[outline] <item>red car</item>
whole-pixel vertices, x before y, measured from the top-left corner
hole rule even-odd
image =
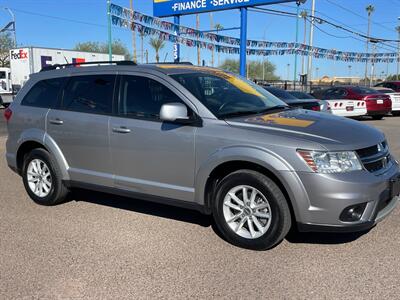
[[[377,87],[382,87],[389,88],[395,91],[396,92],[400,92],[400,81],[384,81],[386,82],[382,82],[374,86]]]
[[[367,110],[367,115],[377,120],[382,119],[386,115],[391,112],[392,103],[390,96],[383,93],[380,93],[373,89],[365,87],[357,86],[343,86],[341,87],[335,87],[328,90],[332,93],[339,99],[352,100],[361,100],[365,101]]]

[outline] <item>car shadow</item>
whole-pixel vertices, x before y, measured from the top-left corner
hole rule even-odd
[[[300,232],[294,229],[292,229],[287,236],[286,239],[289,243],[302,244],[343,244],[352,242],[358,239],[365,234],[367,234],[371,229],[364,231],[347,233],[319,232]]]
[[[217,227],[212,216],[203,214],[194,210],[187,209],[133,198],[82,189],[73,189],[73,190],[68,200],[72,201],[83,202],[115,208],[143,214],[195,224],[204,227],[211,227],[215,234],[217,234],[221,239],[226,240]],[[285,239],[290,243],[319,244],[342,244],[352,242],[368,232],[368,231],[353,233],[305,233],[299,232],[295,229],[292,229]]]
[[[99,192],[80,189],[74,189],[68,199],[72,201],[84,202],[126,210],[138,213],[146,214],[168,219],[171,219],[183,222],[191,223],[199,225],[203,227],[208,227],[212,225],[212,217],[193,210],[171,206],[133,198]]]

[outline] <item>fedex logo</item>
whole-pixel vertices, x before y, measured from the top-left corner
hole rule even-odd
[[[23,59],[27,59],[28,57],[28,52],[23,50],[24,49],[21,49],[16,51],[12,50],[11,53],[11,59],[16,59],[14,60]]]

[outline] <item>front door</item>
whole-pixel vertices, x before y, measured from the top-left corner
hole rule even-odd
[[[189,201],[194,201],[194,181],[195,159],[194,139],[196,128],[191,126],[160,122],[159,114],[162,103],[183,102],[174,92],[159,81],[149,77],[125,75],[120,78],[119,93],[118,116],[110,118],[110,147],[114,170],[116,187],[130,191],[144,194]]]

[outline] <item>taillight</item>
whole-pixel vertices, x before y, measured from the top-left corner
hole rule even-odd
[[[319,105],[311,107],[312,110],[315,111],[320,111],[321,110]]]
[[[6,108],[8,109],[5,109],[4,114],[4,118],[5,118],[7,122],[11,119],[12,114],[12,110],[10,108]]]

